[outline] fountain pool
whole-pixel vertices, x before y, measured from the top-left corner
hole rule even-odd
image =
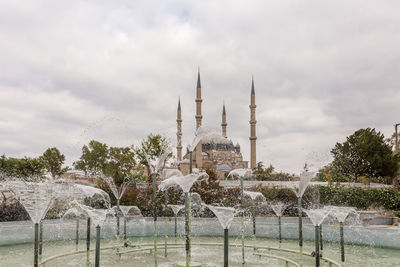
[[[257,217],[256,222],[259,230],[255,244],[252,238],[252,219],[246,219],[245,226],[245,248],[246,266],[285,266],[285,262],[272,256],[285,258],[309,266],[314,266],[315,259],[309,255],[314,251],[314,227],[308,219],[304,219],[303,229],[304,233],[303,257],[300,257],[297,240],[297,223],[296,218],[282,217],[282,242],[280,247],[284,250],[279,250],[279,242],[277,238],[277,222],[275,217]],[[359,226],[345,226],[346,258],[345,266],[396,266],[400,261],[400,257],[398,240],[400,229],[394,227],[385,229]],[[115,221],[111,220],[102,225],[101,256],[101,266],[132,266],[132,262],[136,262],[142,266],[154,266],[153,243],[152,218],[136,218],[128,221],[127,226],[128,239],[131,243],[129,247],[124,247],[124,242],[115,238]],[[75,231],[76,225],[74,221],[44,220],[44,245],[42,262],[51,257],[67,253],[72,253],[46,262],[44,266],[86,266],[86,244],[82,240],[76,248],[75,237]],[[192,224],[191,259],[200,262],[205,266],[222,266],[224,249],[223,244],[223,232],[217,218],[193,218]],[[32,266],[33,249],[32,234],[33,225],[29,222],[14,222],[12,223],[0,223],[0,262],[2,266]],[[164,241],[161,235],[158,239],[158,266],[171,266],[185,258],[184,218],[178,218],[178,238],[169,238],[168,243],[168,258],[163,255]],[[229,233],[229,266],[242,266],[241,219],[236,217],[232,222]],[[324,224],[324,256],[340,263],[341,253],[338,233],[339,225]],[[168,236],[174,236],[174,220],[172,216],[168,221]],[[91,251],[88,261],[93,265],[95,252]],[[81,229],[80,238],[84,241],[86,234],[85,229]],[[159,224],[158,233],[163,234],[164,226]],[[254,253],[272,255],[271,257],[258,256]],[[328,266],[322,258],[320,266]],[[94,237],[90,248],[95,248]],[[95,237],[95,229],[92,227],[92,236]],[[257,247],[257,251],[253,251],[253,244]],[[388,246],[393,248],[382,248],[378,246]],[[86,224],[83,219],[82,225]]]
[[[102,247],[101,262],[102,266],[132,266],[132,262],[136,262],[142,266],[154,266],[153,256],[150,252],[153,245],[153,237],[131,237],[132,245],[138,244],[144,250],[133,252],[127,252],[136,248],[119,248],[120,255],[116,254],[117,250],[112,247],[122,245],[114,239],[105,239],[101,241]],[[367,247],[355,245],[347,246],[346,255],[346,262],[343,266],[396,266],[400,260],[400,254],[398,250]],[[192,237],[192,260],[201,262],[207,266],[223,266],[223,237]],[[262,247],[273,247],[277,248],[278,244],[276,239],[257,238],[256,244],[259,248],[256,253],[272,254],[290,259],[308,266],[313,266],[315,259],[308,256],[299,257],[297,240],[284,240],[285,247],[296,252],[283,252],[265,249]],[[32,266],[32,243],[0,247],[0,261],[3,266]],[[173,266],[178,261],[185,257],[184,242],[182,238],[181,242],[169,243],[168,257],[164,258],[161,249],[158,255],[158,266]],[[246,243],[252,246],[246,248],[246,266],[285,266],[285,262],[274,258],[260,257],[253,254],[252,239],[246,238]],[[45,247],[43,259],[56,255],[68,252],[76,252],[75,242],[71,241],[55,241],[53,242],[45,242]],[[43,266],[83,266],[86,262],[86,253],[80,253],[53,259]],[[230,248],[229,260],[230,266],[241,266],[241,241],[239,236],[232,235],[229,242]],[[338,243],[325,243],[324,256],[332,259],[340,259],[340,247]],[[311,241],[304,241],[303,253],[312,252],[315,244]],[[82,241],[78,249],[86,252],[85,245]],[[91,253],[90,262],[94,264],[94,253]],[[164,247],[160,237],[160,249]],[[322,266],[327,264],[321,261]],[[95,246],[94,242],[91,247]]]

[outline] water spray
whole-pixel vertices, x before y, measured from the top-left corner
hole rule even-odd
[[[228,258],[229,250],[229,228],[233,220],[236,211],[234,208],[228,207],[220,207],[208,205],[204,205],[207,207],[215,214],[224,230],[224,267],[228,267],[229,261],[229,256]]]

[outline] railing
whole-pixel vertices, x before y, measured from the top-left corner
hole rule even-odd
[[[278,259],[284,261],[286,266],[287,267],[289,266],[289,263],[293,264],[295,266],[300,267],[301,265],[292,260],[291,260],[287,258],[271,254],[258,253],[254,253],[252,254],[258,256],[262,257],[261,256],[265,257]]]
[[[134,249],[125,250],[121,251],[117,250],[116,254],[120,256],[123,254],[140,252],[149,251],[151,254],[154,248],[154,243],[146,243],[142,244],[129,245],[129,247]],[[68,252],[52,256],[45,259],[39,263],[40,266],[44,266],[46,262],[47,263],[58,258],[78,254],[86,253],[88,251],[86,250],[80,250]],[[255,248],[258,250],[263,250],[261,249],[279,251],[298,254],[300,251],[284,248],[263,246],[245,245],[246,248]],[[290,263],[295,266],[300,266],[300,264],[288,258],[272,254],[258,253],[252,253],[258,256],[274,258],[285,262],[287,267]],[[341,267],[341,264],[329,258],[325,257],[321,257],[321,259],[328,263],[330,267],[334,266]],[[192,245],[195,246],[223,246],[223,243],[205,243],[193,242]],[[167,244],[167,248],[183,248],[186,244],[174,243]],[[122,248],[122,245],[118,245],[116,246],[110,246],[102,247],[101,250],[113,249]],[[157,248],[164,248],[166,244],[157,244]],[[306,252],[302,252],[303,255],[311,257],[311,253]],[[230,246],[240,247],[242,245],[236,244],[230,244]],[[94,249],[89,250],[94,252]]]

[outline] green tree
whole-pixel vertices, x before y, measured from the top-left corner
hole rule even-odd
[[[104,174],[113,177],[116,185],[122,184],[124,180],[128,179],[135,183],[141,180],[143,176],[142,173],[138,172],[138,166],[135,159],[135,152],[133,147],[110,147],[108,150],[108,157],[107,161],[104,166],[103,169]]]
[[[11,158],[13,157],[8,158],[3,154],[0,159],[0,171],[2,172],[7,176],[12,176],[26,178],[28,177],[41,176],[44,174],[45,168],[44,164],[40,159],[27,157],[21,158]]]
[[[275,180],[285,181],[289,180],[294,176],[287,173],[281,172],[274,172],[275,168],[270,164],[267,168],[264,168],[264,164],[262,162],[258,162],[256,167],[254,171],[254,175],[255,175],[257,180],[263,180],[261,181],[270,180]]]
[[[82,154],[79,160],[73,163],[73,165],[76,169],[84,171],[86,175],[89,174],[93,175],[97,175],[103,172],[103,169],[107,162],[108,154],[108,149],[107,145],[94,140],[89,142],[88,146],[84,145],[82,148]]]
[[[327,182],[330,184],[334,182],[338,183],[339,182],[349,182],[349,178],[345,176],[336,169],[332,164],[328,164],[320,169],[317,174],[316,176],[319,182],[320,181]]]
[[[60,152],[56,147],[52,147],[47,149],[40,158],[40,159],[43,163],[47,171],[51,173],[52,177],[54,178],[60,175],[69,169],[67,168],[62,168],[63,163],[64,165],[65,159],[65,155]]]
[[[336,143],[335,147],[330,151],[334,159],[331,166],[342,174],[353,178],[353,181],[357,181],[358,177],[362,176],[371,177],[388,177],[392,178],[396,175],[398,168],[399,157],[393,154],[390,146],[385,141],[383,134],[375,131],[375,129],[368,128],[366,129],[361,129],[347,137],[346,141],[342,143]]]
[[[140,164],[144,166],[147,170],[148,178],[149,182],[151,182],[151,171],[149,165],[147,161],[147,156],[151,160],[155,160],[168,150],[169,144],[165,137],[159,134],[154,135],[150,133],[141,143],[139,147],[135,149],[135,152]],[[172,153],[167,157],[166,161],[172,157]]]
[[[270,163],[269,167],[265,168],[264,169],[264,165],[262,162],[258,162],[254,171],[254,173],[256,177],[257,180],[269,180],[273,177],[272,176],[274,170],[274,168]]]

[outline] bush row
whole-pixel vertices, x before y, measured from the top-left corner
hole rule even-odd
[[[325,205],[350,206],[359,209],[368,209],[378,207],[382,207],[388,210],[400,210],[400,192],[393,188],[370,188],[331,186],[313,186],[308,188],[303,196],[303,208],[315,207],[318,203]],[[240,197],[240,191],[238,188],[232,189],[225,189],[219,186],[218,181],[212,181],[207,184],[203,182],[194,186],[193,191],[199,194],[202,200],[208,204],[214,204],[234,207],[239,205]],[[265,187],[259,186],[252,189],[261,192],[266,198],[267,202],[282,201],[289,204],[284,214],[291,216],[297,216],[297,198],[293,191],[287,188]],[[153,216],[152,189],[138,189],[134,187],[129,187],[121,201],[121,205],[136,205],[142,212],[143,216]],[[181,189],[171,188],[166,193],[162,192],[157,192],[157,216],[173,216],[172,209],[166,208],[165,204],[183,204],[183,193]],[[28,216],[23,208],[18,202],[14,201],[9,202],[3,201],[0,213],[0,221],[23,220]],[[46,218],[58,218],[67,207],[62,207],[62,203],[58,201],[49,211]],[[114,206],[116,201],[112,198]],[[210,214],[205,213],[202,217]]]
[[[313,186],[307,188],[303,197],[303,206],[306,208],[317,203],[324,205],[349,206],[364,210],[378,207],[382,207],[388,210],[400,210],[400,192],[394,188],[369,188],[353,187],[331,186]],[[267,200],[272,201],[280,200],[295,206],[297,202],[297,198],[292,190],[284,188],[276,188],[260,187],[259,189],[263,194]]]

